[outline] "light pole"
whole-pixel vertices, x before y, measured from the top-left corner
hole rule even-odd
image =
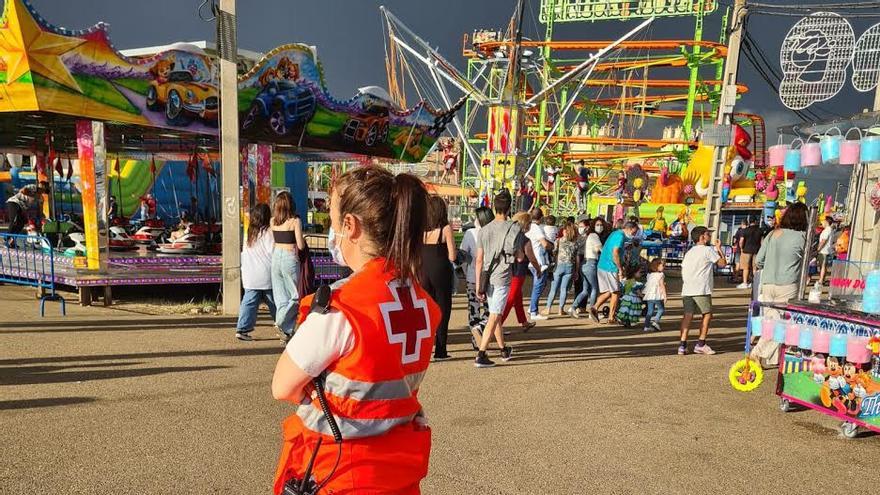
[[[222,276],[223,310],[224,314],[233,315],[238,313],[241,293],[240,260],[240,238],[241,234],[239,150],[237,87],[237,38],[236,31],[235,0],[220,0],[220,6],[217,12],[217,47],[220,70],[220,153],[222,180]]]

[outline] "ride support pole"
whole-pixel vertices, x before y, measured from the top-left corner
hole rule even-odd
[[[240,200],[239,141],[237,74],[237,44],[235,6],[237,0],[220,0],[217,15],[217,42],[220,70],[220,151],[222,182],[222,278],[223,312],[227,315],[234,315],[238,313],[241,295],[240,258],[241,221]]]
[[[732,125],[733,114],[737,96],[737,90],[736,86],[740,52],[745,20],[747,16],[748,8],[745,0],[735,0],[733,11],[731,30],[728,45],[728,51],[724,75],[722,79],[722,88],[716,124],[720,126],[728,126]],[[718,230],[720,226],[722,181],[729,142],[725,145],[719,145],[715,147],[708,194],[706,201],[706,208],[705,223],[708,228],[714,230],[713,238],[717,238]]]

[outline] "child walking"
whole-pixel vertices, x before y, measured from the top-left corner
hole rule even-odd
[[[644,290],[644,299],[647,306],[644,328],[645,332],[661,330],[659,322],[665,312],[665,305],[667,297],[664,272],[665,264],[661,258],[656,258],[649,263],[649,271]]]
[[[624,328],[631,328],[633,323],[641,320],[643,306],[642,291],[645,285],[640,280],[642,276],[642,269],[637,266],[631,266],[627,268],[626,278],[622,285],[622,295],[616,315],[617,320],[621,323]]]

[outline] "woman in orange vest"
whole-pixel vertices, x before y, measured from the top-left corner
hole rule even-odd
[[[303,299],[300,311],[300,325],[278,361],[271,386],[274,398],[302,405],[283,424],[284,441],[275,479],[274,493],[301,493],[284,488],[300,484],[314,455],[310,473],[315,486],[305,493],[360,494],[420,494],[419,483],[427,474],[431,438],[417,394],[430,359],[436,329],[441,315],[438,307],[418,283],[421,244],[427,216],[427,192],[420,179],[408,174],[395,175],[376,167],[362,167],[340,176],[332,191],[330,206],[331,227],[327,244],[336,262],[354,270],[352,276],[333,285],[328,304],[313,304],[313,295]],[[322,383],[326,404],[338,427],[336,432],[322,409],[312,382],[316,378]]]

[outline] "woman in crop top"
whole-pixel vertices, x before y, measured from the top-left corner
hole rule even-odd
[[[292,197],[287,191],[281,191],[274,200],[271,228],[275,243],[272,255],[272,290],[276,308],[275,327],[284,345],[292,335],[299,306],[299,300],[303,295],[298,293],[300,272],[299,251],[305,248],[305,243],[302,232],[302,223],[295,211]]]

